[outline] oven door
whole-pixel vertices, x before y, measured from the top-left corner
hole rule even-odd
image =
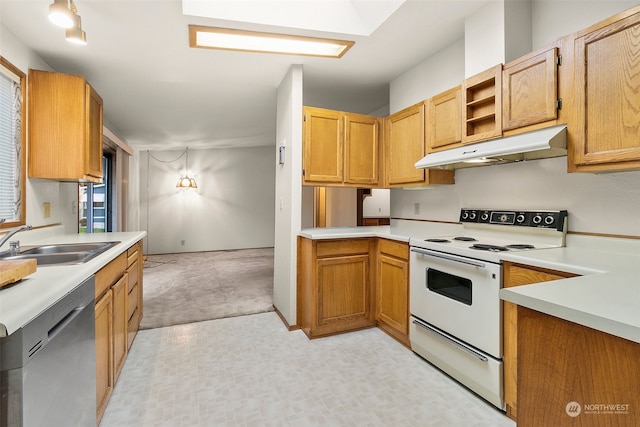
[[[490,262],[420,248],[412,247],[410,258],[410,311],[413,316],[444,331],[450,335],[498,359],[502,359],[502,311],[499,295],[501,284],[501,265]]]

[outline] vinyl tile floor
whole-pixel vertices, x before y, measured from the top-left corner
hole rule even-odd
[[[374,328],[309,341],[301,330],[288,331],[275,313],[267,313],[139,331],[101,422],[100,427],[147,426],[371,426],[514,427],[516,423],[378,329]]]

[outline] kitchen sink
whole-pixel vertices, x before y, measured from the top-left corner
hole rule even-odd
[[[121,242],[92,242],[90,243],[64,244],[44,245],[21,251],[19,255],[36,254],[58,254],[74,252],[93,252],[97,251],[100,253]]]
[[[38,266],[83,264],[104,252],[110,248],[120,243],[118,240],[114,242],[97,242],[73,244],[63,244],[45,245],[26,249],[15,255],[11,255],[8,251],[4,253],[0,254],[0,260],[18,260],[35,259]]]

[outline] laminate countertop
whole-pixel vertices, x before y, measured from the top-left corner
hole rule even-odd
[[[26,277],[19,282],[0,289],[0,338],[11,334],[25,325],[67,294],[72,291],[84,281],[145,236],[147,232],[124,232],[85,234],[65,234],[49,235],[25,242],[20,235],[23,246],[37,246],[51,244],[117,241],[121,242],[84,264],[38,266],[36,272]],[[0,269],[2,265],[0,260]]]
[[[640,343],[640,239],[612,238],[568,234],[566,247],[531,251],[505,252],[500,254],[501,260],[537,267],[578,274],[577,277],[502,289],[499,294],[501,299],[585,326]],[[343,238],[376,237],[408,242],[410,237],[451,235],[453,224],[431,224],[429,228],[405,229],[389,226],[367,227],[319,228],[302,230],[300,236],[312,239],[336,239]]]
[[[502,255],[503,260],[531,266],[578,274],[581,276],[576,277],[501,289],[499,294],[501,299],[547,314],[623,338],[640,343],[640,241],[629,239],[611,239],[595,237],[573,237],[567,236],[567,247],[509,254]]]

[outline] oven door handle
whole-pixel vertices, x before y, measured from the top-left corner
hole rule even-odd
[[[446,334],[430,326],[419,321],[414,319],[413,322],[416,325],[426,330],[435,334],[461,350],[471,355],[484,362],[488,361],[487,357],[470,347],[459,341],[454,339]]]
[[[456,255],[444,254],[439,252],[435,252],[418,248],[412,247],[410,251],[425,255],[430,256],[447,260],[466,264],[482,268],[486,268],[486,264],[484,263],[467,258],[455,256]]]

